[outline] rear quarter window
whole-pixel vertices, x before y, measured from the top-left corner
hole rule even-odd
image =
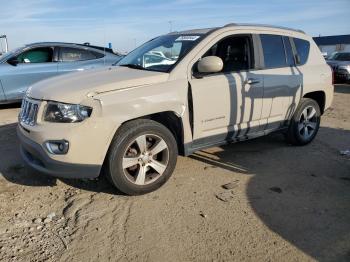
[[[91,60],[101,58],[105,55],[92,51],[83,49],[66,47],[62,47],[60,51],[60,58],[62,62],[69,62],[80,61]]]
[[[99,59],[104,57],[105,55],[101,53],[92,51],[93,54],[95,55],[96,59]]]
[[[305,64],[307,61],[309,56],[310,46],[310,42],[302,39],[297,38],[293,38],[293,40],[296,50],[298,57],[299,55],[300,60],[298,64],[301,65]]]

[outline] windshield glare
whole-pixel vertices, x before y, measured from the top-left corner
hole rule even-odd
[[[172,34],[158,37],[144,44],[127,55],[116,64],[122,66],[129,66],[133,65],[146,70],[164,72],[169,72],[173,67],[176,63],[180,59],[188,53],[201,39],[202,35],[190,35]]]

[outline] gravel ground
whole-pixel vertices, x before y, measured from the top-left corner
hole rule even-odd
[[[335,98],[332,108],[326,112],[322,120],[322,126],[315,141],[306,147],[292,147],[285,143],[282,135],[276,134],[250,141],[201,151],[188,158],[180,157],[174,174],[167,184],[157,191],[143,196],[130,197],[120,194],[102,178],[94,181],[68,180],[50,178],[28,170],[20,159],[15,129],[19,108],[15,106],[1,106],[0,112],[0,261],[302,261],[350,261],[350,156],[341,155],[340,151],[350,149],[350,86],[338,85],[335,90]]]

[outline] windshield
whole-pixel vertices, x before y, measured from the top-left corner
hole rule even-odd
[[[142,70],[146,70],[164,72],[169,72],[179,60],[187,54],[201,39],[203,34],[188,35],[176,34],[171,34],[158,37],[144,44],[127,55],[116,64],[122,66],[126,66]]]
[[[25,47],[20,47],[3,54],[4,55],[0,56],[0,62],[6,61],[9,58],[14,54],[18,53],[18,52],[24,48]]]
[[[331,55],[329,59],[331,60],[344,61],[350,61],[350,53],[336,53],[332,55]]]

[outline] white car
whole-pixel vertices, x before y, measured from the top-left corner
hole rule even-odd
[[[22,156],[29,166],[48,175],[70,178],[96,178],[103,170],[110,182],[122,192],[133,195],[142,194],[155,190],[165,183],[174,171],[178,154],[186,156],[205,148],[251,139],[277,131],[284,132],[289,142],[295,145],[305,145],[313,141],[318,131],[322,114],[330,107],[333,97],[332,70],[326,63],[312,38],[299,30],[268,26],[231,24],[223,27],[170,33],[151,40],[127,55],[114,67],[71,74],[50,79],[34,85],[27,91],[19,118],[18,134],[20,139]],[[179,56],[177,60],[168,60],[151,52],[165,50],[170,54]],[[147,55],[163,59],[158,63],[150,61],[141,64]]]

